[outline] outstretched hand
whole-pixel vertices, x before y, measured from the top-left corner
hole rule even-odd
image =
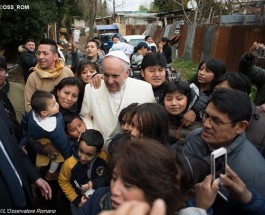
[[[227,188],[228,190],[239,202],[244,203],[249,203],[252,198],[252,193],[249,191],[244,183],[232,169],[228,166],[227,167],[227,174],[225,175],[221,174],[220,176],[221,184]]]
[[[39,178],[35,183],[36,185],[40,190],[43,197],[47,200],[51,200],[52,198],[52,191],[50,186],[46,181],[41,178]]]
[[[196,113],[192,110],[190,110],[186,112],[183,116],[181,122],[181,127],[188,127],[194,124],[194,123],[196,119]]]
[[[256,57],[261,57],[265,55],[265,45],[262,43],[260,43],[254,42],[252,46],[250,47],[249,52],[255,56]]]
[[[95,74],[92,78],[90,84],[90,85],[96,89],[100,88],[101,84],[101,80],[103,79],[103,74]]]

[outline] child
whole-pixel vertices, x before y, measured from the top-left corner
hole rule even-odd
[[[96,74],[96,73],[100,73],[100,69],[98,65],[96,63],[87,61],[83,61],[78,67],[76,73],[76,77],[77,77],[85,84],[89,84],[91,82],[92,76]]]
[[[54,95],[48,92],[44,91],[35,91],[31,99],[31,104],[32,110],[24,115],[21,122],[22,128],[26,131],[27,135],[36,140],[38,140],[43,144],[53,144],[62,154],[59,153],[55,159],[51,160],[51,158],[45,155],[37,154],[36,161],[36,167],[42,167],[47,166],[51,162],[50,168],[45,177],[48,180],[57,180],[58,174],[56,171],[60,163],[64,161],[64,158],[67,158],[71,156],[71,151],[68,142],[67,136],[64,130],[64,124],[62,116],[59,112],[59,106],[55,99]],[[22,146],[26,144],[25,140],[24,142],[20,142]]]
[[[131,118],[131,114],[133,110],[137,107],[138,103],[133,103],[123,109],[121,111],[119,115],[118,119],[120,123],[122,132],[126,134],[129,134],[131,130],[130,131]]]
[[[197,121],[194,124],[187,127],[182,127],[182,119],[185,113],[190,110],[190,109],[196,101],[199,95],[199,91],[197,87],[193,84],[189,85],[187,81],[180,80],[176,81],[172,81],[167,83],[162,91],[162,95],[161,99],[164,106],[168,114],[170,124],[169,133],[170,140],[174,141],[178,138],[178,148],[181,152],[186,137],[189,132],[201,126],[201,123]]]
[[[121,140],[130,139],[131,125],[132,114],[136,107],[137,107],[138,103],[133,103],[128,106],[122,109],[119,115],[118,119],[120,123],[122,132],[114,136],[109,144],[108,148],[108,152],[110,156],[113,152],[115,148]]]
[[[69,158],[65,161],[60,172],[58,180],[60,186],[63,191],[70,202],[73,215],[77,208],[82,206],[86,199],[81,191],[77,188],[73,182],[76,180],[80,185],[84,185],[91,181],[94,189],[99,186],[95,186],[94,181],[98,179],[105,172],[106,163],[99,155],[102,149],[104,142],[103,136],[100,132],[93,129],[89,129],[82,133],[79,142],[77,154],[74,154]],[[86,186],[81,186],[84,188]]]

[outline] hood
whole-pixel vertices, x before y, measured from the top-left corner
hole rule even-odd
[[[59,58],[58,58],[55,63],[55,67],[54,69],[50,69],[44,70],[39,66],[39,62],[35,67],[35,71],[41,79],[46,78],[54,79],[61,75],[63,71],[64,66],[64,62],[63,59]]]
[[[23,52],[29,52],[29,51],[24,45],[20,45],[18,48],[18,52],[22,53]]]

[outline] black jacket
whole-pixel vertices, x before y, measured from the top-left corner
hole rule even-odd
[[[26,195],[27,201],[27,208],[33,207],[33,204],[31,192],[31,188],[30,184],[35,182],[40,177],[38,173],[28,158],[18,147],[16,138],[8,122],[5,110],[4,110],[2,105],[0,103],[0,138],[3,145],[5,149],[17,171],[22,181],[23,187]],[[0,188],[1,192],[0,199],[0,208],[15,208],[15,206],[10,192],[6,183],[7,179],[3,177],[2,173],[0,171]]]

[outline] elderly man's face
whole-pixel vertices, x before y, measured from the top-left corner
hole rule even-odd
[[[211,102],[207,105],[205,112],[203,116],[203,131],[201,136],[204,141],[215,148],[225,147],[226,146],[232,142],[237,136],[245,130],[240,126],[240,122],[237,122],[235,126],[232,125],[232,121],[231,120],[226,113],[224,113],[218,110],[216,106]]]
[[[125,62],[117,58],[111,57],[107,57],[103,60],[102,65],[103,71],[105,84],[109,91],[110,92],[114,93],[120,91],[121,87],[124,83],[125,79],[128,77],[129,73],[129,66],[128,69],[126,69]]]
[[[0,90],[4,85],[6,77],[6,71],[4,67],[0,67]]]

